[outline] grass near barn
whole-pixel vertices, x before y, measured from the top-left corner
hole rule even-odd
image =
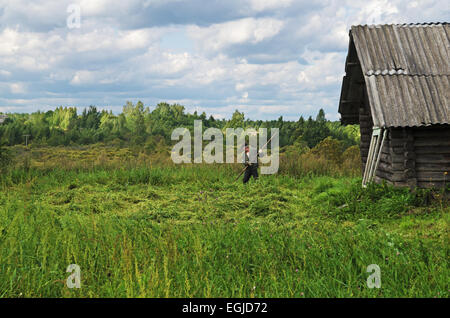
[[[361,189],[360,178],[340,175],[332,176],[309,175],[295,178],[290,175],[262,176],[258,182],[252,182],[246,186],[233,181],[241,166],[136,166],[111,167],[106,164],[80,167],[46,167],[38,165],[39,157],[55,155],[58,151],[39,154],[2,176],[0,186],[0,297],[412,297],[449,297],[448,239],[449,205],[442,192],[419,191],[415,193],[382,185]],[[67,266],[74,263],[81,267],[81,289],[68,289],[65,282],[70,273],[66,273]],[[381,267],[381,288],[368,289],[366,267],[375,263]]]

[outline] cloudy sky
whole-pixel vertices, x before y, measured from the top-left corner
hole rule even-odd
[[[348,31],[351,25],[360,24],[427,22],[450,21],[450,3],[446,0],[339,0],[141,0],[69,0],[44,0],[38,1],[0,0],[0,112],[27,112],[52,109],[58,105],[84,107],[92,105],[118,113],[127,100],[142,101],[151,108],[161,101],[182,103],[190,113],[196,110],[222,118],[229,118],[235,108],[245,112],[246,116],[255,119],[277,118],[281,115],[286,119],[297,120],[300,115],[314,115],[323,107],[329,119],[338,119],[337,108],[348,42]],[[76,8],[80,9],[80,28],[76,27]]]

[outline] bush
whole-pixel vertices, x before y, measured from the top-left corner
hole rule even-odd
[[[342,155],[343,162],[342,163],[342,167],[344,171],[348,171],[349,175],[353,176],[357,176],[361,175],[361,162],[360,150],[359,146],[355,145],[346,149]]]
[[[418,191],[412,192],[407,188],[400,188],[385,184],[370,183],[367,188],[361,188],[360,179],[356,179],[353,183],[344,187],[332,187],[328,184],[319,180],[314,190],[315,194],[313,202],[322,206],[322,211],[326,214],[342,220],[351,220],[355,221],[364,218],[375,220],[384,220],[388,219],[399,218],[421,207],[428,207],[427,213],[433,211],[432,205],[438,206],[440,201],[430,198],[434,196],[432,191],[419,189]]]
[[[311,150],[312,154],[324,157],[328,161],[335,164],[338,164],[342,162],[343,148],[342,142],[331,137],[328,137],[323,140]]]
[[[310,176],[321,176],[325,175],[334,176],[358,176],[360,173],[361,162],[358,146],[352,146],[343,151],[343,143],[331,137],[327,137],[312,149],[304,148],[299,143],[297,147],[292,146],[286,147],[286,151],[281,155],[280,168],[280,172],[289,175],[297,177]]]

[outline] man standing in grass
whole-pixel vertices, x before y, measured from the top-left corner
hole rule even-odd
[[[260,155],[258,152],[256,155],[256,160],[251,160],[250,155],[250,149],[247,143],[245,146],[245,162],[244,164],[246,168],[244,174],[243,182],[244,184],[248,182],[252,175],[255,180],[259,179],[258,178],[258,158]]]

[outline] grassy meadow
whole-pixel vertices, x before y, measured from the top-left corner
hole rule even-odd
[[[322,174],[316,166],[295,174],[292,160],[281,166],[279,175],[262,177],[245,185],[235,179],[242,165],[171,165],[163,153],[150,156],[125,148],[110,148],[97,145],[77,148],[47,147],[26,149],[18,146],[12,148],[18,163],[0,177],[0,297],[440,297],[449,297],[449,204],[444,192],[423,190],[413,192],[384,185],[374,185],[362,190],[358,171],[343,171],[320,165],[325,170]],[[78,264],[81,269],[81,288],[69,289],[66,284],[68,264]],[[368,289],[366,267],[375,263],[381,268],[381,288]]]

